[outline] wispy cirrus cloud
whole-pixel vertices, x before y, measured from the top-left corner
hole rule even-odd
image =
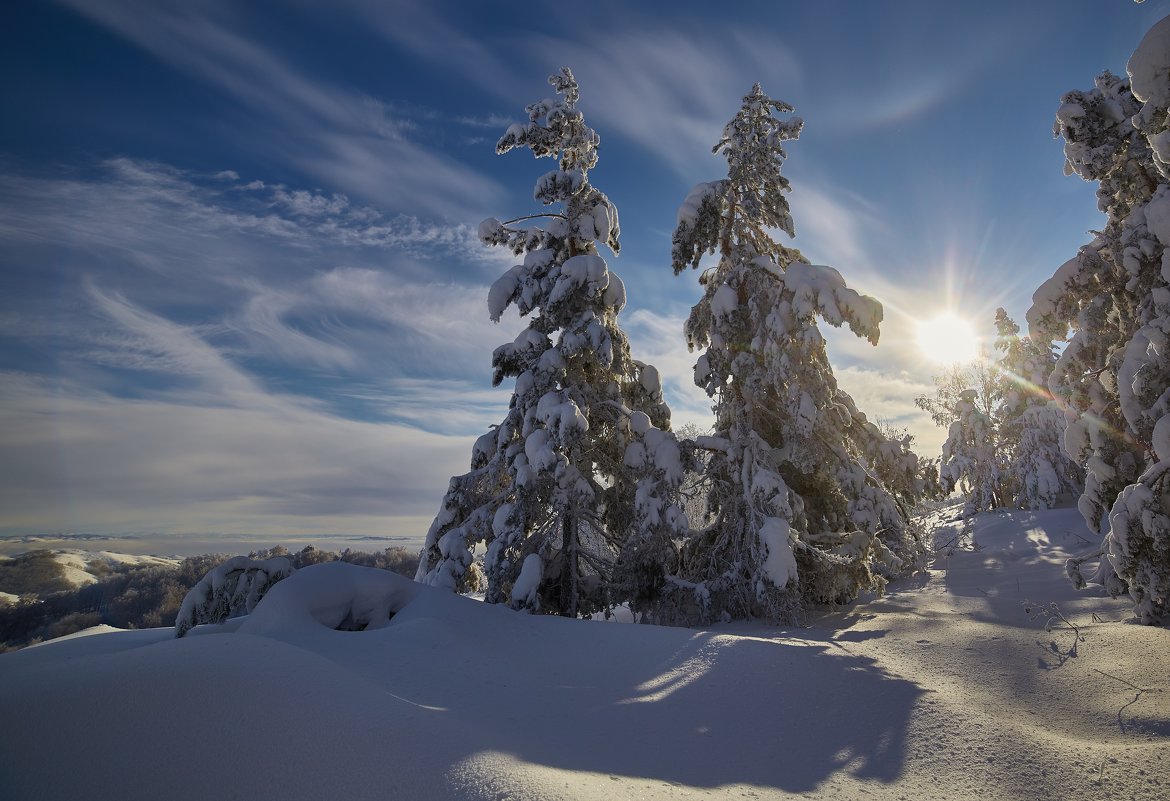
[[[376,30],[390,43],[442,69],[453,71],[494,93],[506,93],[521,73],[516,66],[518,38],[502,47],[492,47],[482,37],[461,29],[457,22],[462,16],[436,3],[421,3],[408,0],[390,0],[390,2],[374,4],[360,2],[347,4],[352,11]]]
[[[260,144],[267,155],[279,153],[304,172],[337,189],[366,198],[383,208],[459,219],[479,215],[490,201],[503,193],[495,181],[410,137],[412,121],[395,117],[391,103],[312,75],[285,56],[242,32],[247,26],[247,9],[229,3],[171,4],[132,1],[99,5],[78,0],[60,0],[74,10],[145,50],[160,61],[207,83],[237,100],[248,117],[250,133],[240,146]]]
[[[5,284],[12,301],[0,316],[0,333],[20,342],[52,335],[60,350],[88,363],[117,367],[163,363],[163,356],[130,334],[130,307],[153,310],[161,319],[178,314],[240,360],[261,360],[276,368],[339,371],[349,376],[454,375],[469,369],[489,376],[491,349],[514,335],[515,323],[492,324],[486,312],[486,284],[515,260],[510,254],[484,247],[471,227],[442,225],[400,215],[389,218],[342,195],[242,179],[234,173],[200,176],[155,163],[119,158],[103,163],[96,171],[55,177],[8,175],[0,187],[0,240],[4,241]],[[47,298],[41,290],[45,260],[57,277],[58,296]],[[74,314],[62,315],[61,296],[67,297]]]
[[[834,370],[839,386],[850,394],[871,422],[883,422],[897,428],[904,428],[914,436],[913,448],[920,454],[932,458],[937,457],[946,438],[946,431],[933,424],[929,416],[914,405],[914,399],[921,395],[933,395],[935,388],[932,382],[906,372],[882,367],[850,366]]]
[[[87,289],[95,317],[108,325],[76,342],[86,362],[144,376],[148,380],[120,382],[117,393],[105,389],[88,369],[55,378],[8,370],[0,373],[0,506],[5,510],[0,530],[10,534],[49,531],[248,532],[255,535],[341,531],[350,534],[395,534],[419,542],[450,475],[465,471],[469,440],[461,425],[478,433],[499,416],[507,400],[452,385],[449,393],[437,392],[431,382],[402,386],[387,381],[376,399],[386,412],[359,420],[335,412],[329,398],[276,392],[226,351],[208,341],[206,330],[176,322],[139,306],[124,296],[90,284]],[[454,418],[434,410],[454,408]]]
[[[807,170],[797,170],[792,177],[793,189],[789,196],[795,227],[796,236],[792,243],[811,261],[837,267],[851,277],[860,276],[868,283],[889,289],[883,274],[883,261],[891,251],[893,229],[880,208],[866,199]]]
[[[673,425],[693,423],[706,430],[712,423],[711,400],[704,391],[694,384],[694,366],[699,354],[689,351],[686,346],[683,330],[689,310],[679,307],[664,313],[643,308],[623,312],[619,320],[629,339],[633,357],[656,367],[660,373],[665,397],[672,410]]]
[[[438,4],[394,3],[389,6],[358,4],[355,11],[371,21],[388,41],[443,70],[455,73],[501,100],[513,105],[520,87],[531,85],[534,70],[550,72],[565,64],[571,67],[584,88],[583,101],[594,128],[626,137],[686,177],[695,176],[696,156],[709,152],[725,123],[751,85],[744,73],[761,80],[782,78],[787,87],[801,84],[805,72],[782,40],[732,25],[713,30],[685,22],[673,27],[668,21],[622,7],[623,26],[619,29],[570,12],[549,9],[550,17],[571,17],[572,37],[520,31],[490,41],[460,26],[461,15],[448,13]]]
[[[548,64],[571,64],[576,76],[588,89],[588,97],[603,98],[604,102],[589,103],[591,124],[603,131],[612,131],[639,144],[647,152],[667,163],[681,176],[692,180],[705,174],[703,155],[709,155],[727,120],[733,116],[742,97],[751,89],[751,80],[766,80],[769,75],[783,75],[788,86],[801,82],[802,69],[789,50],[776,38],[765,44],[760,36],[733,28],[718,31],[673,29],[648,20],[643,29],[633,28],[614,35],[598,33],[583,42],[550,37],[539,40],[537,50]],[[744,74],[756,76],[745,81]]]
[[[253,282],[245,287],[251,296],[230,319],[229,326],[246,340],[248,353],[261,354],[291,366],[345,370],[355,376],[426,376],[437,379],[466,374],[482,374],[485,385],[490,377],[491,354],[496,346],[513,338],[520,327],[513,312],[499,324],[491,322],[486,311],[487,285],[406,280],[371,268],[340,267],[315,273],[309,280],[280,287]]]
[[[234,172],[204,176],[155,162],[116,157],[93,168],[43,176],[4,172],[0,185],[0,239],[9,243],[60,244],[87,249],[106,248],[123,256],[137,254],[157,264],[174,255],[187,262],[202,257],[209,267],[222,266],[221,253],[241,254],[231,261],[236,270],[258,246],[281,244],[319,251],[330,246],[375,249],[433,259],[457,257],[457,263],[483,263],[488,277],[512,261],[511,255],[482,246],[473,225],[428,221],[412,215],[386,215],[370,206],[354,203],[344,194],[270,184],[258,179],[245,182]]]
[[[268,535],[344,532],[349,534],[404,535],[419,544],[449,476],[465,470],[469,446],[464,438],[438,435],[399,425],[348,420],[287,397],[220,394],[215,404],[197,404],[188,393],[127,400],[68,383],[54,382],[24,374],[0,373],[0,424],[6,432],[0,463],[0,505],[5,509],[0,531],[8,533],[67,531],[186,533],[216,531]]]
[[[254,381],[229,363],[194,330],[181,326],[135,305],[119,294],[105,292],[89,281],[85,281],[86,289],[96,312],[112,324],[105,337],[93,341],[94,348],[85,354],[90,359],[119,369],[155,372],[190,381],[187,390],[195,396],[233,399],[233,402],[253,401],[263,395]]]
[[[449,375],[478,366],[486,376],[495,333],[485,311],[485,283],[512,260],[481,246],[471,228],[440,226],[405,217],[386,218],[345,198],[222,175],[209,180],[157,164],[115,159],[84,175],[50,177],[8,176],[0,184],[0,282],[8,299],[0,313],[0,329],[10,364],[38,370],[47,364],[69,373],[84,373],[95,387],[133,394],[142,382],[188,383],[192,359],[177,364],[175,351],[160,347],[167,339],[163,322],[176,319],[234,358],[262,370],[270,382],[287,383],[296,371],[337,373],[333,386],[313,387],[307,378],[294,380],[302,392],[332,397],[337,381],[362,380],[367,376]],[[391,404],[348,409],[348,413],[380,416]],[[135,370],[140,377],[122,382],[116,371]],[[156,316],[150,326],[140,314],[148,309]],[[337,268],[337,261],[369,266]]]

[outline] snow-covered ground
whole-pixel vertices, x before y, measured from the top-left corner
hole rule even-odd
[[[1129,603],[1072,590],[1063,576],[1062,559],[1087,547],[1089,537],[1075,510],[983,514],[969,539],[926,575],[892,587],[886,595],[817,619],[806,629],[739,624],[703,631],[530,617],[408,582],[389,573],[333,563],[305,569],[277,585],[250,617],[196,629],[179,641],[170,629],[126,632],[102,628],[0,657],[0,795],[7,799],[202,799],[213,797],[268,799],[569,799],[786,797],[896,799],[1170,798],[1170,631],[1128,623]],[[389,624],[359,632],[329,629],[344,618],[385,618]],[[936,532],[944,545],[963,533],[956,523]]]

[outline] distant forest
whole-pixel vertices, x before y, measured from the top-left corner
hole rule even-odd
[[[230,556],[217,554],[188,557],[176,566],[93,563],[89,569],[98,582],[77,588],[66,580],[64,568],[49,550],[34,551],[0,562],[0,587],[21,597],[17,603],[0,605],[0,654],[102,624],[124,629],[172,627],[184,596],[202,577]],[[380,553],[323,551],[310,546],[291,554],[283,545],[249,554],[256,559],[287,555],[295,568],[337,560],[388,570],[413,578],[418,561],[418,553],[395,545]]]

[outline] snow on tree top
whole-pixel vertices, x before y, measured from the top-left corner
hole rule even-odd
[[[1058,308],[1070,289],[1070,283],[1075,280],[1080,270],[1080,257],[1073,257],[1060,266],[1054,274],[1035,291],[1032,298],[1032,304],[1026,314],[1030,338],[1038,342],[1050,342],[1056,338],[1062,338],[1067,330],[1067,325],[1057,331],[1046,331],[1047,327],[1055,323]]]
[[[1170,15],[1156,24],[1148,31],[1129,61],[1126,68],[1134,95],[1144,102],[1164,108],[1170,105]]]
[[[1056,115],[1058,120],[1066,124],[1085,116],[1085,110],[1083,106],[1078,103],[1072,102],[1064,102],[1058,109]]]

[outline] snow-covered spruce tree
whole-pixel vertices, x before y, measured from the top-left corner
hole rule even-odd
[[[1002,443],[999,428],[999,413],[1002,405],[1004,388],[1003,374],[984,352],[970,364],[955,364],[934,378],[936,388],[934,396],[919,396],[914,400],[917,406],[930,414],[935,424],[948,429],[939,464],[939,478],[943,495],[958,491],[964,496],[963,515],[967,516],[1009,504],[1012,498],[1007,482],[1006,463],[1009,457]]]
[[[232,617],[250,613],[274,584],[292,574],[295,570],[287,556],[277,556],[266,559],[254,559],[244,556],[238,556],[227,560],[208,572],[184,597],[176,618],[175,637],[181,638],[196,625],[210,623],[221,623]]]
[[[1019,327],[1001,307],[996,313],[997,337],[995,347],[1001,353],[995,366],[1001,375],[997,430],[1000,446],[1004,455],[1002,473],[1008,503],[1015,508],[1042,510],[1073,501],[1081,492],[1083,485],[1080,468],[1069,459],[1063,448],[1063,436],[1067,420],[1064,412],[1054,400],[1046,384],[1057,359],[1050,347],[1039,345],[1030,338],[1019,336]]]
[[[1071,457],[1086,468],[1086,484],[1078,505],[1091,530],[1106,531],[1107,513],[1120,491],[1141,473],[1146,459],[1141,443],[1128,436],[1129,427],[1120,404],[1119,376],[1129,341],[1140,326],[1135,316],[1139,300],[1129,286],[1143,271],[1136,269],[1132,277],[1126,264],[1125,241],[1136,239],[1134,211],[1152,196],[1157,180],[1148,145],[1129,120],[1141,109],[1127,82],[1107,72],[1096,79],[1094,90],[1066,93],[1057,114],[1055,132],[1065,138],[1066,171],[1098,183],[1098,207],[1108,216],[1105,228],[1035,292],[1027,317],[1031,337],[1041,345],[1069,338],[1049,378],[1049,388],[1077,415],[1066,428],[1065,445]],[[1140,247],[1130,252],[1129,266],[1140,268]],[[1146,269],[1144,281],[1136,281],[1132,290],[1147,282],[1153,270]]]
[[[1055,361],[1051,348],[1019,336],[1019,328],[1003,309],[998,309],[995,321],[998,333],[995,346],[1000,353],[994,362],[984,354],[972,365],[955,365],[935,378],[936,395],[916,398],[916,405],[930,413],[935,423],[949,428],[940,463],[940,477],[945,493],[958,489],[965,497],[965,516],[996,508],[1046,509],[1073,498],[1082,487],[1079,468],[1064,455],[1062,441],[1066,418],[1045,384]]]
[[[785,155],[782,143],[799,135],[802,120],[777,116],[793,111],[787,104],[768,98],[757,83],[713,150],[727,158],[728,178],[695,186],[680,209],[673,242],[674,273],[698,266],[704,254],[718,252],[718,264],[700,274],[705,293],[684,326],[690,348],[703,350],[695,367],[695,381],[714,398],[715,433],[696,442],[712,453],[706,465],[712,522],[686,541],[668,587],[684,617],[760,617],[775,621],[792,619],[803,602],[843,602],[916,565],[923,548],[905,509],[866,465],[859,442],[881,434],[857,425],[852,404],[836,384],[815,319],[819,316],[835,327],[844,324],[876,344],[882,311],[879,303],[848,288],[835,268],[807,264],[799,252],[774,242],[770,230],[793,231],[781,168]]]
[[[506,247],[524,259],[493,283],[488,295],[489,316],[496,321],[513,304],[529,324],[515,340],[498,348],[493,355],[494,384],[514,378],[514,393],[504,422],[475,442],[470,473],[452,479],[441,509],[427,535],[416,578],[423,582],[463,590],[474,547],[485,543],[486,600],[532,611],[554,611],[569,617],[605,608],[628,597],[651,604],[676,537],[686,533],[686,518],[673,496],[687,459],[669,430],[669,416],[655,368],[634,360],[616,317],[625,302],[624,286],[598,253],[597,242],[619,252],[617,210],[589,181],[588,172],[597,163],[599,138],[577,108],[579,86],[565,67],[549,79],[559,96],[527,106],[528,122],[511,126],[496,146],[499,154],[526,146],[537,157],[557,158],[559,166],[536,181],[535,198],[553,210],[506,223],[488,218],[478,229],[485,244]],[[542,227],[518,225],[540,217],[548,222]]]
[[[1001,376],[983,353],[974,362],[953,364],[934,376],[935,391],[933,395],[923,395],[915,398],[915,405],[929,414],[935,425],[948,429],[956,418],[956,409],[962,393],[970,389],[976,390],[975,402],[978,409],[988,416],[993,415],[1001,394]]]
[[[982,407],[977,389],[966,389],[961,391],[953,409],[954,420],[949,427],[947,440],[943,444],[940,466],[940,479],[945,492],[959,490],[965,498],[963,514],[968,516],[1005,505],[1004,469],[1005,455],[1001,448],[996,422],[990,413]]]
[[[1170,426],[1170,254],[1170,134],[1166,115],[1170,100],[1170,21],[1167,17],[1148,32],[1128,64],[1129,80],[1104,72],[1090,91],[1066,93],[1058,110],[1055,131],[1065,139],[1066,172],[1098,183],[1098,207],[1108,216],[1103,229],[1036,291],[1027,317],[1032,337],[1042,343],[1069,338],[1050,378],[1049,387],[1077,416],[1066,429],[1065,450],[1086,469],[1086,485],[1078,506],[1092,529],[1106,532],[1101,552],[1070,561],[1067,568],[1074,583],[1099,582],[1115,594],[1128,590],[1140,618],[1149,624],[1170,615]],[[1081,564],[1100,556],[1095,574],[1085,577]]]
[[[932,461],[921,458],[912,448],[913,436],[906,431],[869,421],[866,415],[857,408],[852,398],[840,390],[837,395],[837,402],[847,410],[852,421],[851,430],[855,435],[854,443],[867,467],[877,478],[880,484],[907,509],[912,509],[923,500],[941,497],[943,493],[938,478],[937,467]]]

